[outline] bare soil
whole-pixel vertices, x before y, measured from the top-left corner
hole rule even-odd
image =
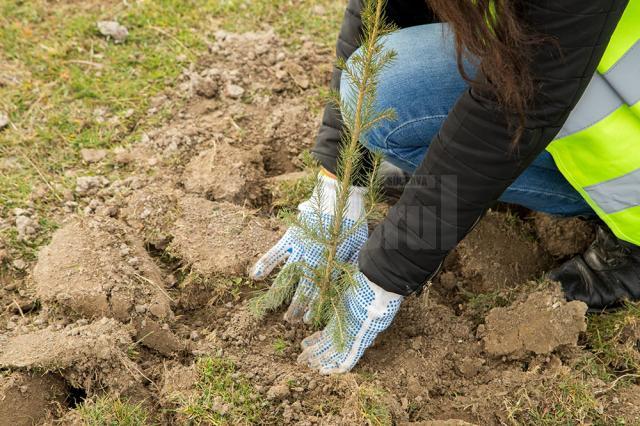
[[[354,372],[340,377],[322,377],[295,363],[300,341],[312,330],[283,322],[279,311],[258,322],[247,310],[247,300],[257,290],[246,279],[246,268],[282,235],[285,226],[273,217],[271,184],[281,175],[301,171],[301,152],[311,146],[320,118],[318,104],[309,101],[330,79],[332,53],[309,42],[293,53],[271,32],[232,34],[219,32],[206,57],[182,76],[179,90],[188,100],[167,125],[147,135],[136,145],[106,155],[131,175],[125,179],[113,175],[80,182],[73,196],[83,214],[70,213],[24,279],[1,283],[0,298],[7,307],[0,316],[0,423],[12,412],[12,425],[38,423],[63,415],[63,423],[75,416],[64,414],[73,407],[73,395],[119,395],[143,402],[159,424],[175,424],[185,420],[174,411],[180,402],[198,393],[195,360],[204,355],[228,358],[270,408],[265,423],[330,424],[362,424],[361,389],[378,388],[377,402],[386,406],[395,424],[430,425],[511,424],[507,401],[526,389],[533,401],[544,401],[545,395],[533,392],[542,384],[573,376],[575,363],[588,352],[579,343],[585,329],[585,306],[577,302],[565,303],[557,284],[537,280],[561,259],[581,251],[592,239],[591,226],[578,220],[563,221],[539,215],[522,217],[506,212],[491,211],[446,262],[445,270],[427,291],[407,299],[395,323],[366,354]],[[639,386],[632,385],[617,394],[603,392],[602,409],[634,421]],[[495,293],[499,298],[483,306],[481,296]]]

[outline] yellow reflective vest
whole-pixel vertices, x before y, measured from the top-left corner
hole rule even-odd
[[[553,157],[560,171],[602,219],[620,239],[640,245],[640,0],[631,0],[616,29],[594,76],[583,95],[554,141],[547,148]]]

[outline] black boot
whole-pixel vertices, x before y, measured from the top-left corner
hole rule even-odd
[[[580,300],[587,304],[591,313],[620,307],[625,300],[631,301],[640,300],[640,247],[624,241],[620,240],[603,227],[598,227],[595,240],[583,255],[575,257],[549,273],[549,278],[561,283],[567,300]]]

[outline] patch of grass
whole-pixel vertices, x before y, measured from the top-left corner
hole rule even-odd
[[[474,294],[464,294],[469,297],[468,302],[468,307],[476,316],[482,317],[492,309],[498,307],[505,307],[509,305],[513,299],[510,295],[499,290],[494,292]]]
[[[610,378],[624,374],[635,374],[640,373],[640,303],[627,303],[623,309],[615,312],[605,314],[589,315],[587,321],[586,346],[594,355],[594,360],[598,365],[601,378],[606,371]]]
[[[243,277],[209,277],[190,271],[179,278],[180,286],[182,289],[190,287],[199,286],[212,290],[210,304],[216,304],[229,301],[236,301],[240,300],[243,293],[252,289],[257,285],[254,281],[249,280]]]
[[[578,377],[567,375],[556,380],[545,382],[535,388],[527,387],[520,389],[513,398],[508,398],[505,402],[508,419],[512,425],[527,425],[531,424],[545,426],[588,424],[601,425],[624,424],[604,413],[604,409],[597,399],[594,390],[587,382]]]
[[[372,386],[362,385],[358,387],[357,396],[357,401],[360,415],[364,423],[370,426],[383,426],[393,424],[391,413],[386,405],[381,401],[385,393],[381,390]]]
[[[273,346],[274,352],[278,355],[283,355],[285,350],[289,347],[289,343],[283,339],[282,338],[278,338],[273,342]]]
[[[275,421],[274,417],[268,408],[268,404],[253,387],[247,379],[237,372],[237,368],[233,362],[227,359],[206,357],[199,360],[197,366],[199,377],[195,384],[196,390],[195,394],[187,400],[181,402],[177,412],[186,420],[195,424],[209,424],[216,425],[265,423],[269,419]]]
[[[118,398],[100,397],[93,400],[86,401],[75,411],[85,425],[90,426],[137,426],[150,424],[148,414],[141,405],[123,401]]]
[[[486,315],[494,308],[510,306],[516,300],[534,292],[542,290],[550,285],[555,285],[542,276],[538,279],[529,281],[523,285],[515,287],[498,289],[494,291],[485,293],[474,293],[460,286],[457,287],[467,301],[466,309],[475,323],[479,324],[483,322]]]
[[[499,307],[505,307],[512,303],[516,295],[515,290],[511,289],[500,289],[492,292],[476,294],[467,290],[462,287],[459,287],[460,292],[467,300],[466,308],[473,321],[476,325],[482,323],[485,317],[491,309]]]

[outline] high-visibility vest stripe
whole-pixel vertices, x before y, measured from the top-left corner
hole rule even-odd
[[[591,198],[605,213],[610,214],[616,213],[629,208],[640,206],[640,167],[634,171],[617,178],[584,188]]]
[[[607,117],[616,110],[624,105],[634,105],[640,101],[640,40],[603,76],[596,72],[580,100],[556,137],[557,140],[566,137],[587,129]]]
[[[640,245],[640,0],[630,0],[594,76],[583,95],[554,141],[546,148],[552,155],[560,171],[619,238]]]
[[[580,132],[596,124],[624,105],[624,103],[617,94],[610,86],[602,75],[596,73],[587,87],[582,97],[573,110],[562,128],[555,139],[561,139]]]
[[[634,105],[640,101],[640,84],[638,83],[640,79],[640,40],[634,44],[634,46],[603,76],[606,80],[626,104],[630,105]]]

